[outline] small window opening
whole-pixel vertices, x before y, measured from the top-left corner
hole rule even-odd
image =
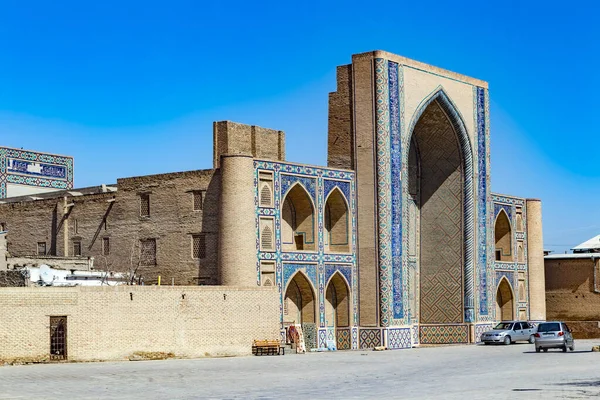
[[[197,234],[192,236],[192,253],[193,258],[198,259],[204,259],[206,256],[206,238],[205,234]]]
[[[156,265],[156,239],[146,239],[140,241],[140,264],[143,266],[152,266]]]
[[[192,191],[193,197],[193,210],[195,211],[199,211],[203,209],[203,201],[204,193],[201,191],[194,191],[193,193]]]
[[[76,241],[74,242],[73,243],[73,252],[74,256],[81,256],[82,254],[82,248],[81,243],[80,241]]]
[[[37,245],[37,254],[40,255],[46,255],[46,242],[38,242]]]
[[[110,238],[106,237],[102,239],[102,253],[105,257],[106,256],[110,255]]]
[[[147,217],[151,216],[150,215],[150,194],[145,193],[147,194],[141,194],[140,197],[140,216]]]

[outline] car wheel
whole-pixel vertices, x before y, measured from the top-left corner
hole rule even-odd
[[[547,348],[543,348],[544,353],[545,352],[548,352],[548,349]]]
[[[490,343],[488,342],[484,342],[484,345],[490,345]]]
[[[538,354],[541,350],[541,348],[540,347],[536,347],[535,350]]]
[[[505,336],[504,340],[503,344],[504,342],[504,345],[510,345],[511,343],[511,337],[509,336]]]
[[[529,343],[532,344],[536,343],[535,342],[535,337],[532,335],[530,335],[529,339]]]
[[[567,352],[567,346],[565,345],[563,345],[562,350],[563,352]]]

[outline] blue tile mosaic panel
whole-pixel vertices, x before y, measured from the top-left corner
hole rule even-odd
[[[402,210],[401,151],[400,101],[399,82],[399,68],[398,64],[390,61],[388,66],[389,76],[389,92],[390,138],[391,188],[391,235],[392,279],[393,319],[404,319],[403,294],[402,247]]]

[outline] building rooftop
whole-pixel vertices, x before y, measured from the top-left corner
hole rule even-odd
[[[552,254],[544,256],[544,259],[550,260],[551,259],[585,259],[600,258],[600,253],[595,253],[590,252],[586,253],[574,253],[556,254]]]
[[[600,235],[598,235],[578,245],[571,249],[572,250],[577,253],[585,252],[600,251]]]
[[[70,197],[102,193],[113,192],[117,191],[117,184],[108,185],[104,185],[66,190],[60,190],[42,193],[37,193],[29,195],[10,197],[0,199],[0,204],[9,203],[15,203],[27,201],[49,199],[64,197]]]

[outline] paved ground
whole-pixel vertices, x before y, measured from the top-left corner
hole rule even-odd
[[[576,352],[567,354],[552,350],[547,353],[534,353],[532,344],[520,344],[505,346],[454,346],[378,352],[363,351],[263,357],[100,363],[84,363],[14,366],[0,367],[0,399],[41,399],[156,398],[173,399],[196,398],[282,398],[297,397],[306,399],[325,398],[374,398],[378,397],[423,399],[432,398],[455,399],[510,399],[586,398],[600,396],[600,354],[588,351],[599,341],[578,340]]]

